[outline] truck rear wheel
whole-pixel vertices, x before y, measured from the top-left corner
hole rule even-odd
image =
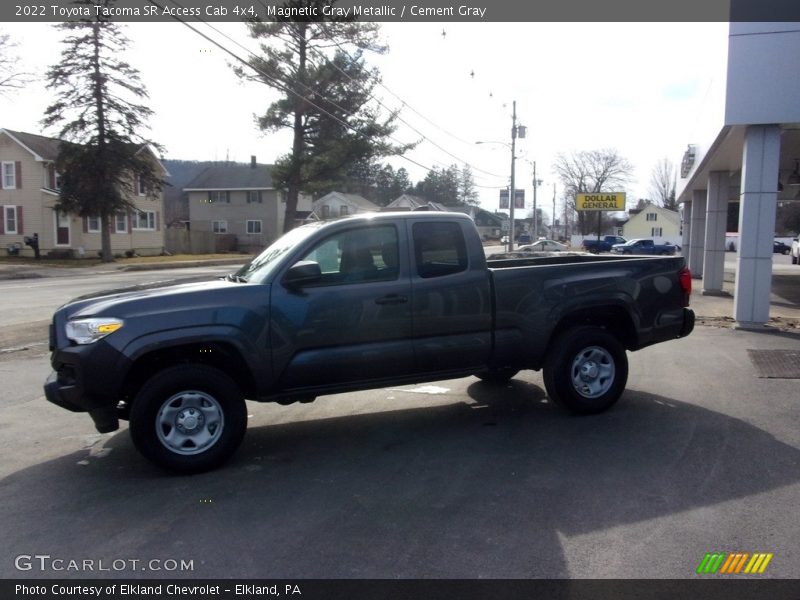
[[[618,400],[625,388],[628,372],[628,363],[625,350],[621,343],[606,330],[595,326],[580,326],[560,334],[548,351],[543,370],[543,379],[550,399],[576,414],[595,414],[606,410]]]
[[[134,399],[130,413],[130,431],[134,445],[147,458],[161,467],[186,473],[206,471],[220,465],[234,453],[242,441],[247,426],[247,412],[243,396],[237,385],[228,375],[212,367],[196,365],[180,365],[163,370],[146,382]]]

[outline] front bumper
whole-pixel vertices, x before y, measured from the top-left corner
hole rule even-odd
[[[117,430],[119,426],[116,407],[120,396],[119,382],[121,381],[120,354],[102,341],[95,344],[84,346],[71,346],[58,349],[53,353],[52,362],[54,370],[45,381],[44,388],[45,397],[50,402],[72,412],[88,412],[92,419],[98,432],[105,433]]]

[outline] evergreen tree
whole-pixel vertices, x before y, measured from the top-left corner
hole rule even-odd
[[[110,230],[111,219],[115,213],[133,208],[131,200],[137,185],[154,195],[159,191],[163,183],[152,154],[142,150],[147,146],[159,147],[140,133],[153,112],[139,101],[148,98],[137,71],[121,57],[130,44],[117,25],[98,16],[94,19],[58,24],[57,28],[66,32],[61,60],[47,71],[47,87],[55,92],[57,100],[47,108],[42,122],[45,127],[60,127],[59,136],[62,140],[56,164],[60,177],[59,210],[85,217],[99,217],[101,225],[102,261],[112,261]],[[112,7],[115,0],[76,0],[75,5]]]
[[[404,152],[413,145],[392,145],[386,140],[395,131],[396,113],[381,119],[376,108],[369,103],[378,80],[377,70],[366,68],[363,55],[366,50],[382,54],[386,49],[378,43],[378,24],[355,22],[339,19],[326,21],[294,20],[279,16],[273,22],[252,22],[248,24],[251,37],[260,40],[261,54],[248,60],[252,70],[238,67],[234,70],[243,78],[264,83],[283,94],[256,121],[263,131],[289,129],[294,133],[291,152],[279,158],[273,171],[273,180],[278,186],[287,188],[285,231],[294,225],[299,190],[313,193],[337,185],[353,164]],[[294,10],[305,9],[321,16],[324,8],[333,6],[337,0],[289,0],[282,7]]]
[[[459,186],[458,195],[460,203],[467,205],[479,205],[479,195],[476,188],[472,171],[469,165],[465,165],[461,171],[459,181]]]

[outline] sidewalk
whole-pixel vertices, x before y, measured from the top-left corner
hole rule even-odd
[[[693,289],[690,301],[690,308],[696,313],[698,325],[732,327],[735,323],[734,316],[734,273],[726,270],[723,286],[724,296],[702,295],[702,280],[695,279],[692,281]],[[800,333],[800,304],[793,300],[778,296],[773,291],[770,302],[770,321],[768,325],[772,328],[783,331],[790,331]]]
[[[234,257],[221,259],[190,260],[163,262],[149,264],[145,263],[126,264],[122,263],[101,263],[89,266],[65,266],[39,265],[28,263],[20,264],[0,263],[0,280],[21,279],[34,279],[54,277],[64,277],[79,274],[86,275],[122,271],[145,271],[170,269],[229,265],[233,268],[245,264],[251,257],[244,255],[239,255]]]

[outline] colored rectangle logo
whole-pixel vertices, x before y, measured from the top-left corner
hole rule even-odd
[[[701,575],[718,574],[763,574],[773,557],[774,553],[720,552],[712,552],[705,555],[696,569],[696,573]]]

